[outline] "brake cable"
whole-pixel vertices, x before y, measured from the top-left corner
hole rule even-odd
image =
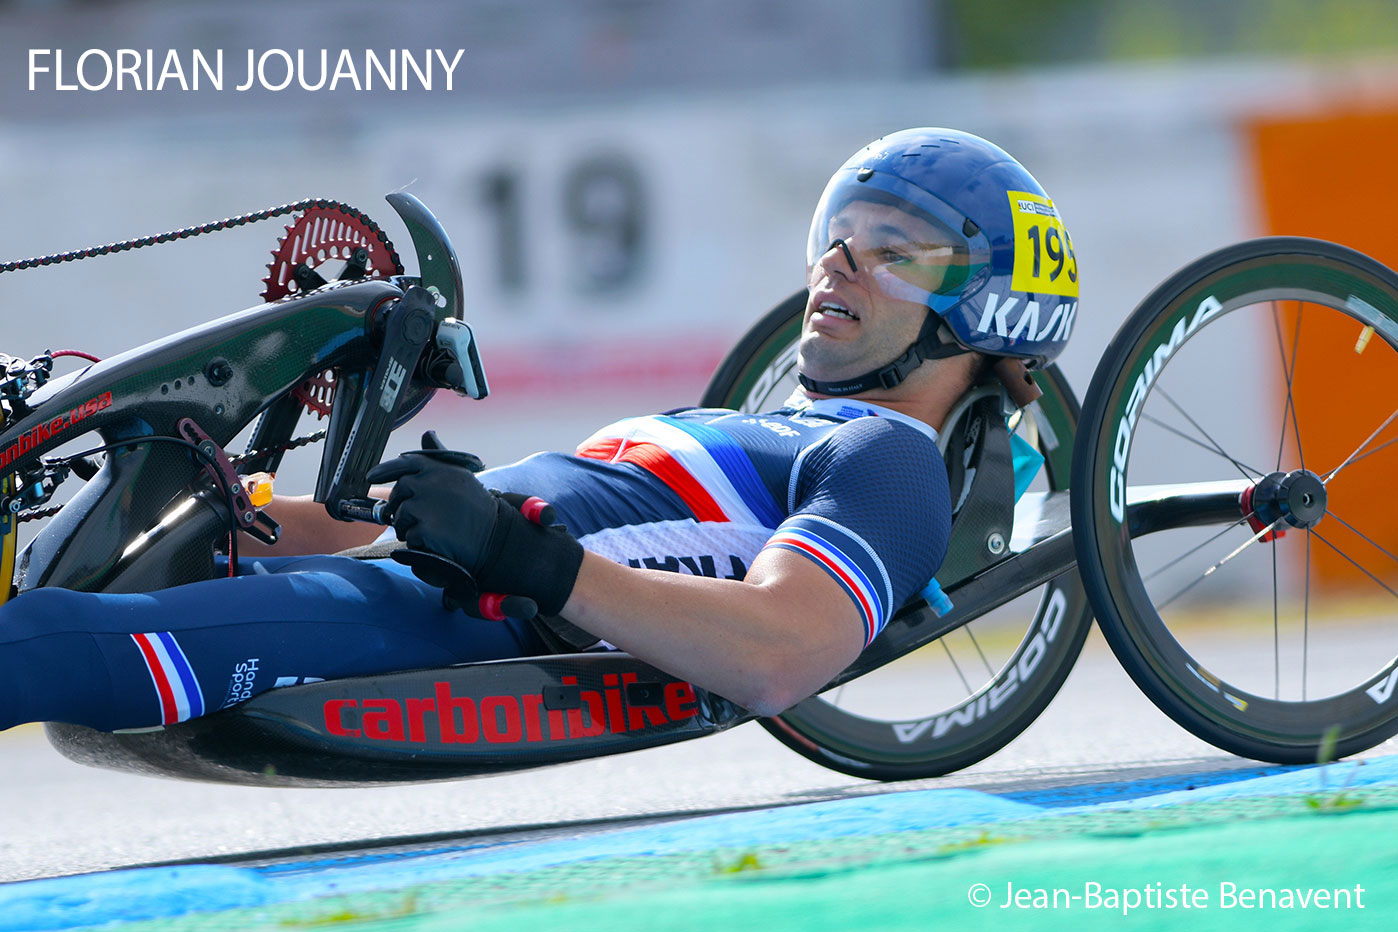
[[[229,460],[233,466],[238,467],[255,458],[285,452],[325,440],[327,432],[323,429],[307,435],[291,439],[279,444],[259,449],[251,449],[240,455],[229,455]],[[22,523],[54,516],[63,508],[63,504],[25,509],[14,514],[16,521]],[[43,461],[46,468],[70,469],[73,461],[82,459],[91,454],[103,452],[108,447],[101,447],[60,458]],[[142,438],[135,441],[127,441],[110,446],[124,446],[138,442],[146,442],[154,438]]]

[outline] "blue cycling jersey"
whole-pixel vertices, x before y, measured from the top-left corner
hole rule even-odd
[[[846,399],[830,399],[756,415],[701,409],[623,420],[596,433],[571,454],[545,453],[481,474],[487,486],[539,496],[549,501],[587,549],[632,566],[740,579],[763,548],[779,547],[810,559],[841,586],[861,620],[867,644],[899,606],[922,588],[942,560],[949,534],[950,508],[945,469],[930,427],[896,412]],[[82,593],[50,588],[31,590],[0,607],[0,729],[26,721],[60,721],[108,729],[170,724],[226,707],[272,687],[296,683],[547,652],[547,647],[528,623],[482,621],[442,607],[440,594],[391,561],[319,556],[242,560],[238,575],[142,594]]]
[[[545,453],[480,476],[487,486],[539,496],[551,502],[584,548],[631,566],[741,579],[754,558],[766,547],[781,547],[814,561],[844,589],[859,613],[867,644],[900,606],[925,585],[943,558],[949,529],[949,505],[944,465],[931,427],[887,408],[832,398],[754,415],[725,410],[693,409],[620,421],[593,434],[573,454]]]

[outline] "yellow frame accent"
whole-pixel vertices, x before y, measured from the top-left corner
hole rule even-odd
[[[9,530],[0,535],[0,605],[8,601],[14,582],[14,570],[16,554],[18,519],[13,515],[9,515]],[[12,490],[13,477],[7,477],[0,481],[0,493],[7,494]]]

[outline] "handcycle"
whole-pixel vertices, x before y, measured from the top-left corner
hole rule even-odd
[[[1273,696],[1247,678],[1222,676],[1187,597],[1259,552],[1272,556],[1274,607],[1278,598],[1278,530],[1309,542],[1330,508],[1330,474],[1306,471],[1297,434],[1303,313],[1380,338],[1369,352],[1391,365],[1398,340],[1398,275],[1356,252],[1318,241],[1274,237],[1220,250],[1183,269],[1149,295],[1125,323],[1096,372],[1083,410],[1056,366],[1037,373],[1041,399],[1012,411],[998,385],[977,385],[954,408],[942,432],[955,506],[950,550],[933,589],[902,607],[879,637],[822,692],[762,724],[787,746],[827,767],[864,778],[903,779],[940,775],[976,763],[1012,740],[1037,717],[1067,678],[1096,614],[1112,648],[1146,694],[1185,728],[1233,753],[1287,763],[1355,753],[1398,732],[1398,709],[1390,709],[1398,660],[1367,662],[1360,673],[1321,697],[1281,695],[1279,647]],[[11,598],[42,585],[115,592],[145,591],[208,578],[236,565],[239,534],[270,541],[277,528],[256,506],[246,476],[278,469],[306,410],[328,418],[314,497],[340,518],[372,518],[364,473],[382,457],[389,434],[443,388],[482,398],[489,389],[473,335],[461,317],[463,282],[447,235],[420,201],[401,193],[388,198],[413,239],[420,274],[408,277],[386,236],[361,213],[330,201],[288,206],[267,216],[298,212],[267,281],[267,302],[56,378],[51,355],[6,361],[0,430],[0,579],[12,579]],[[79,762],[157,775],[256,785],[365,785],[468,777],[550,765],[710,735],[755,718],[740,706],[617,652],[590,652],[457,665],[277,688],[207,716],[163,727],[109,733],[67,724],[46,725],[53,746]],[[1205,334],[1253,316],[1244,334],[1275,333],[1287,387],[1273,470],[1247,465],[1272,459],[1229,452],[1187,411],[1185,430],[1160,417],[1157,402],[1181,408],[1164,386]],[[719,365],[700,403],[756,411],[778,404],[793,385],[803,293],[796,293],[758,321]],[[1208,450],[1202,479],[1179,481],[1151,444],[1171,437]],[[1350,477],[1372,471],[1393,413],[1342,465]],[[1044,462],[1034,485],[1016,499],[1016,467],[1037,454]],[[21,553],[14,552],[19,520],[43,515],[48,522]],[[61,509],[42,507],[71,474],[86,481]],[[54,455],[56,447],[95,432],[101,443],[79,454]],[[880,684],[881,671],[910,665],[920,695],[908,695],[908,677]],[[1148,542],[1198,532],[1209,536],[1155,553]],[[1202,553],[1205,585],[1177,574]],[[225,449],[250,424],[249,452],[236,457]],[[848,699],[869,684],[877,698],[867,707]],[[320,273],[340,260],[345,266],[333,282]],[[1242,477],[1216,478],[1220,460]]]

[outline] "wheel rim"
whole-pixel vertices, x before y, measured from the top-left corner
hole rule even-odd
[[[1247,244],[1189,269],[1157,292],[1158,310],[1112,343],[1106,358],[1114,361],[1095,377],[1083,437],[1091,433],[1090,474],[1074,493],[1090,506],[1074,510],[1080,556],[1104,630],[1147,692],[1196,734],[1239,753],[1309,754],[1332,740],[1345,753],[1391,732],[1398,636],[1356,618],[1376,594],[1384,604],[1398,599],[1398,551],[1362,507],[1366,487],[1398,464],[1398,410],[1379,416],[1340,451],[1322,448],[1319,420],[1337,375],[1317,370],[1326,341],[1341,333],[1351,343],[1374,326],[1366,347],[1351,360],[1371,384],[1398,384],[1398,342],[1392,274],[1346,250],[1291,240]],[[1254,519],[1205,528],[1187,528],[1131,539],[1122,506],[1147,485],[1231,479],[1242,486]],[[1316,574],[1319,548],[1358,568],[1368,594]],[[1226,345],[1227,367],[1208,348]]]

